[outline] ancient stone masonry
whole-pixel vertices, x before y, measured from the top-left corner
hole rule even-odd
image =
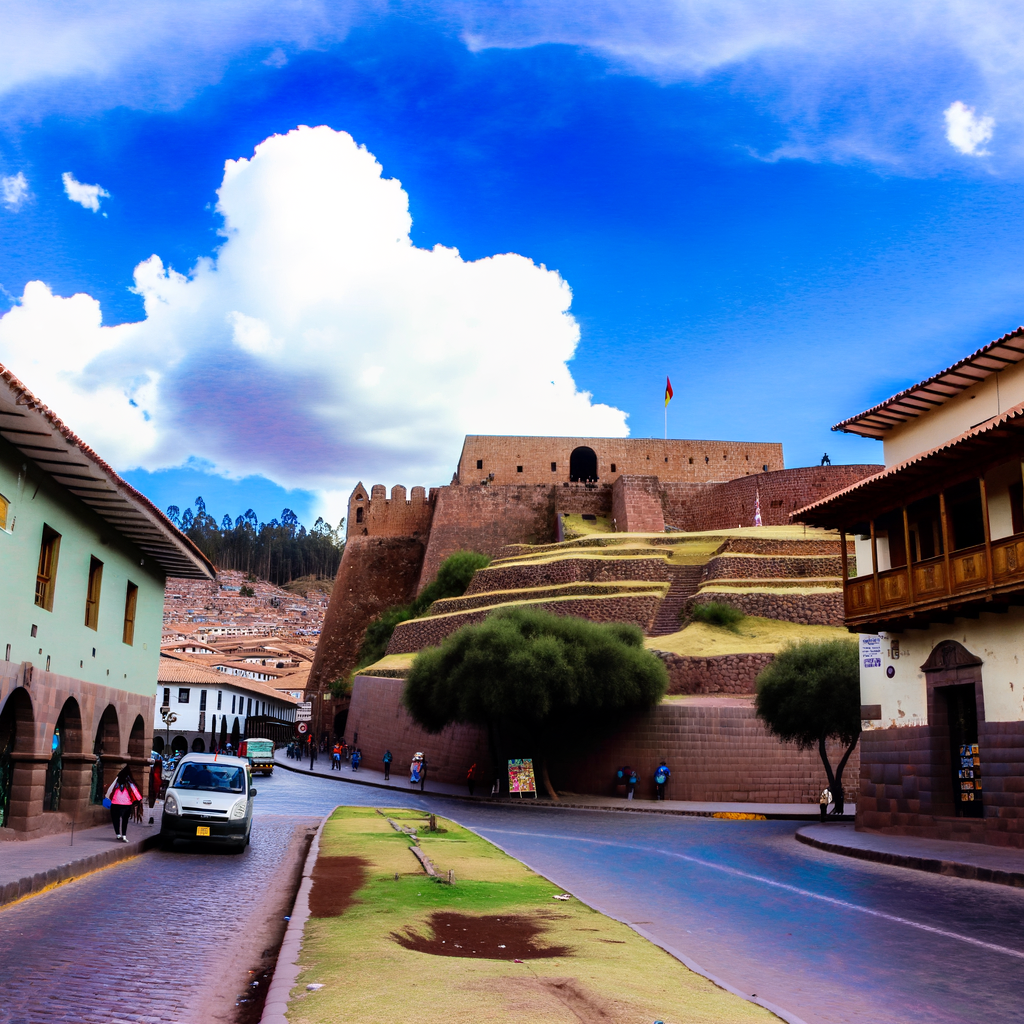
[[[756,690],[756,677],[773,659],[773,654],[759,653],[725,655],[710,657],[691,657],[678,655],[670,652],[655,651],[665,664],[670,678],[668,693],[672,695],[689,695],[723,693],[741,695],[753,694]]]
[[[769,593],[765,592],[746,593],[735,591],[715,591],[712,587],[701,591],[692,601],[696,603],[726,603],[741,610],[747,615],[778,619],[804,625],[819,625],[840,626],[843,622],[844,609],[842,591],[802,594],[787,593],[786,588],[778,588]]]
[[[665,529],[712,530],[753,525],[754,492],[760,495],[763,522],[786,525],[791,511],[875,471],[877,466],[842,466],[784,470],[781,445],[762,443],[641,439],[485,437],[468,435],[452,485],[432,489],[392,487],[390,499],[384,486],[358,484],[349,501],[348,540],[309,680],[309,693],[320,692],[354,667],[366,625],[390,605],[406,603],[434,578],[444,559],[458,550],[472,550],[511,560],[516,556],[510,545],[549,545],[557,540],[559,516],[565,512],[613,518],[619,533],[657,533]],[[555,559],[546,567],[497,566],[472,583],[470,594],[598,582],[670,582],[677,577],[662,560],[621,557],[614,568],[609,560]],[[617,597],[627,621],[646,622],[650,598],[625,593]],[[824,555],[832,578],[836,547],[819,545],[800,549],[799,556]],[[778,605],[803,622],[811,614],[788,597]],[[689,578],[680,579],[672,602],[680,604],[691,598]],[[570,607],[587,610],[581,596],[551,602],[568,615]],[[797,555],[797,550],[758,548],[755,540],[746,554]],[[758,580],[756,565],[744,573],[748,586]],[[591,612],[602,622],[612,604]],[[433,637],[436,626],[415,627]],[[589,600],[603,605],[608,598],[594,594]]]

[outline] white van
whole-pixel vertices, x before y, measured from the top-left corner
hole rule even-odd
[[[214,754],[189,753],[180,761],[167,787],[160,832],[161,841],[165,848],[171,846],[176,838],[205,843],[228,843],[240,851],[249,843],[253,813],[253,799],[258,791],[252,787],[249,761],[243,758]]]

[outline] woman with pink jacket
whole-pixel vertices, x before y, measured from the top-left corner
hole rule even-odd
[[[127,826],[133,805],[142,801],[142,795],[135,783],[130,771],[129,766],[125,765],[107,791],[104,803],[110,808],[112,821],[118,841],[128,842],[127,833]]]

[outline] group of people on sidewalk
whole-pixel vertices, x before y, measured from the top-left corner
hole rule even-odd
[[[633,800],[639,780],[639,776],[636,770],[627,765],[616,769],[616,786],[624,786],[626,791],[626,800]],[[663,757],[653,775],[656,791],[656,800],[665,801],[665,789],[672,772]]]
[[[352,772],[357,771],[362,760],[362,753],[360,748],[356,746],[349,746],[343,738],[336,742],[331,752],[331,770],[341,771],[342,763],[346,762],[350,763]]]

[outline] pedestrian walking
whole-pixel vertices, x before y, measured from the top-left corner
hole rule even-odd
[[[153,762],[150,772],[149,808],[152,809],[158,796],[162,783],[162,759],[158,756],[153,759]]]
[[[351,768],[353,772],[358,770],[362,758],[361,749],[357,748],[353,752],[351,760]]]
[[[475,762],[468,770],[466,778],[469,795],[472,797],[474,794],[474,790],[475,786],[477,766]]]
[[[311,741],[310,746],[310,771],[314,770],[316,759],[317,761],[317,744]]]
[[[426,774],[427,772],[427,760],[425,756],[421,756],[420,788],[421,792],[424,792]]]
[[[390,749],[387,749],[382,758],[384,766],[384,780],[388,781],[390,777],[390,769],[393,757]]]
[[[424,769],[424,757],[422,752],[417,752],[414,756],[410,765],[410,783],[413,785],[421,781]]]
[[[636,770],[630,769],[627,781],[627,800],[633,800],[636,786],[638,782],[638,776]]]
[[[655,781],[657,789],[657,800],[664,801],[665,797],[665,787],[670,776],[671,772],[666,763],[664,757],[660,762],[655,774]]]
[[[127,826],[134,804],[141,802],[143,796],[135,783],[130,771],[129,766],[125,765],[106,791],[104,805],[110,808],[113,827],[118,841],[127,842]]]
[[[822,822],[826,821],[828,807],[833,801],[833,796],[827,785],[821,793],[819,798],[820,818]]]
[[[336,743],[332,752],[332,764],[331,766],[332,770],[341,770],[341,758],[342,752],[340,743]]]

